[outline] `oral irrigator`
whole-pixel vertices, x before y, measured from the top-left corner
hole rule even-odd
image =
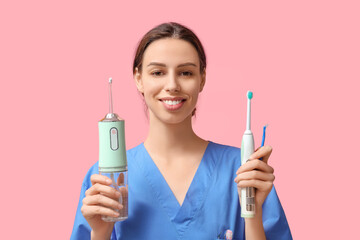
[[[246,129],[243,136],[242,140],[241,151],[241,165],[245,164],[254,152],[254,139],[253,134],[251,130],[251,101],[253,94],[250,90],[247,93],[247,116]],[[255,216],[255,189],[252,187],[248,187],[244,188],[241,188],[241,217],[247,218],[251,218]]]
[[[128,200],[127,163],[125,141],[124,124],[124,120],[120,118],[116,113],[113,113],[112,90],[112,78],[109,78],[109,113],[102,119],[98,122],[99,134],[99,173],[108,177],[112,180],[112,184],[110,186],[114,188],[121,193],[119,199],[119,203],[123,205],[123,209],[112,209],[120,214],[118,217],[101,216],[103,221],[110,222],[122,221],[128,218]]]

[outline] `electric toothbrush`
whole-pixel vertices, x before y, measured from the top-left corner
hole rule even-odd
[[[99,134],[99,173],[108,177],[112,180],[112,184],[110,186],[114,188],[121,193],[119,199],[119,203],[123,205],[122,210],[112,209],[120,214],[118,217],[101,216],[103,221],[110,222],[122,221],[128,218],[128,193],[127,170],[127,164],[124,129],[124,120],[120,118],[116,113],[113,113],[112,88],[112,78],[109,78],[109,112],[103,119],[98,122]]]
[[[246,129],[243,136],[242,140],[241,151],[241,165],[245,164],[254,152],[254,139],[253,134],[251,130],[251,101],[253,94],[250,90],[247,93],[247,116]],[[241,188],[241,204],[242,202],[241,211],[241,217],[247,218],[251,218],[255,216],[255,189],[252,187],[247,187],[245,188]]]

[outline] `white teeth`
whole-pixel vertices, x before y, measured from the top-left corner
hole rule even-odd
[[[181,100],[175,101],[168,100],[164,100],[162,101],[169,105],[176,105],[180,103],[181,102],[183,102]]]

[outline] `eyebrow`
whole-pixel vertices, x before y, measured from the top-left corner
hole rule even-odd
[[[152,65],[161,66],[166,67],[166,64],[156,62],[152,62],[148,64],[147,67],[151,66]],[[176,67],[181,67],[190,65],[193,66],[197,67],[197,65],[193,63],[189,62],[181,64],[180,64]]]

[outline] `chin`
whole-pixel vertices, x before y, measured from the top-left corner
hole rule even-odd
[[[191,112],[187,115],[183,113],[178,114],[174,113],[167,113],[155,116],[157,119],[165,124],[179,124],[187,120],[187,119],[192,117]]]
[[[161,119],[159,119],[163,122],[167,124],[179,124],[183,122],[190,117],[191,119],[191,114],[188,115],[190,116],[181,117],[177,116],[165,117]]]

